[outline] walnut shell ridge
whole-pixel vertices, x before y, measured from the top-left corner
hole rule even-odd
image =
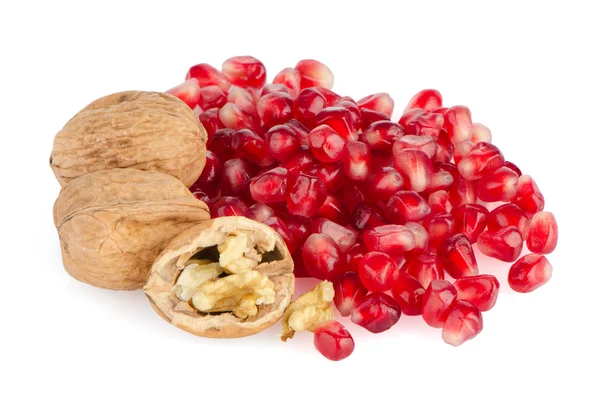
[[[290,303],[294,290],[293,262],[285,244],[279,235],[268,226],[243,217],[219,217],[195,226],[183,232],[169,243],[154,263],[147,281],[144,287],[144,291],[155,311],[164,319],[178,328],[199,336],[217,338],[228,338],[241,337],[255,334],[277,323]],[[277,254],[271,260],[260,263],[255,269],[270,278],[275,283],[275,303],[268,305],[260,305],[257,314],[246,319],[239,319],[229,312],[217,314],[204,314],[197,311],[186,302],[179,300],[172,290],[188,259],[202,249],[223,243],[229,234],[242,230],[248,232],[255,245],[267,252],[272,251]]]
[[[59,235],[64,267],[69,274],[80,281],[99,287],[118,290],[132,290],[141,288],[145,282],[153,262],[169,241],[183,231],[209,218],[208,208],[204,203],[196,199],[183,184],[172,176],[153,171],[142,171],[135,169],[115,169],[99,171],[82,176],[67,183],[62,189],[55,203],[53,212],[55,225]]]
[[[142,170],[153,170],[172,175],[189,187],[198,179],[205,165],[207,133],[196,115],[183,101],[169,94],[156,92],[136,91],[127,91],[109,95],[96,100],[77,113],[56,135],[50,160],[51,167],[61,186],[77,177],[100,170],[116,168],[134,168]]]

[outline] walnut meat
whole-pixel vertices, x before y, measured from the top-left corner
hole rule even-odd
[[[116,168],[134,168],[142,170],[155,170],[174,176],[189,187],[196,181],[205,165],[205,159],[207,134],[196,115],[184,102],[169,94],[154,92],[129,91],[112,94],[96,100],[83,109],[70,120],[56,136],[50,160],[51,167],[62,187],[73,178],[100,170]]]
[[[153,265],[144,290],[155,311],[168,322],[193,334],[206,337],[228,338],[252,335],[274,324],[280,319],[291,300],[294,288],[293,262],[284,242],[276,232],[267,226],[243,217],[221,217],[197,225],[183,232],[168,244]]]
[[[131,290],[141,288],[145,282],[152,264],[158,255],[171,239],[183,231],[209,218],[208,208],[204,203],[196,199],[183,184],[172,176],[152,171],[142,171],[134,169],[113,169],[87,174],[71,181],[63,187],[54,206],[54,220],[60,239],[63,261],[66,271],[76,279],[98,287],[120,290]]]

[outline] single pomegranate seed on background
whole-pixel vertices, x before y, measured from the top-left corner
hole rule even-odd
[[[406,268],[406,272],[416,279],[425,288],[427,288],[433,280],[444,279],[444,269],[442,264],[436,255],[432,254],[424,254],[426,255],[411,256],[407,259]]]
[[[507,262],[512,262],[516,260],[522,252],[523,244],[523,238],[521,233],[517,227],[513,226],[509,226],[495,231],[488,230],[483,232],[478,236],[477,245],[481,252],[485,255]]]
[[[242,87],[262,88],[266,82],[266,69],[263,63],[251,56],[236,56],[225,60],[222,66],[223,74],[230,80],[232,84]]]
[[[455,221],[453,215],[449,214],[438,214],[427,218],[423,223],[423,225],[427,230],[429,237],[430,246],[433,252],[439,247],[441,243],[455,234]]]
[[[315,123],[319,125],[328,125],[347,141],[355,141],[358,137],[357,131],[359,126],[356,126],[353,121],[353,117],[351,113],[347,108],[340,106],[335,106],[333,107],[327,107],[318,112],[315,116]]]
[[[475,180],[490,174],[501,167],[504,163],[504,158],[498,147],[486,142],[479,142],[463,157],[457,165],[459,171],[464,178],[468,180]]]
[[[267,84],[262,88],[260,96],[261,97],[271,93],[283,93],[291,96],[291,95],[288,88],[284,85],[280,84],[276,84],[270,83],[272,84]]]
[[[444,342],[453,346],[458,346],[478,335],[483,328],[483,319],[480,310],[469,302],[458,299],[453,305],[443,326],[442,335]]]
[[[276,75],[273,80],[273,84],[279,84],[287,87],[289,94],[294,100],[298,95],[301,88],[301,81],[302,77],[300,73],[296,69],[292,68],[285,68]]]
[[[371,202],[386,201],[395,193],[402,189],[403,183],[403,179],[399,172],[395,168],[389,167],[384,167],[372,176],[372,178],[368,180],[366,189],[365,190],[367,200]]]
[[[320,233],[325,234],[332,238],[338,245],[341,251],[344,252],[348,251],[356,242],[359,233],[350,228],[345,227],[325,218],[319,218],[313,222],[312,229],[313,233]]]
[[[265,135],[265,142],[267,155],[280,161],[283,161],[287,159],[293,154],[299,151],[301,146],[301,142],[296,133],[291,127],[285,124],[272,127]]]
[[[260,203],[265,203],[284,202],[288,184],[288,171],[283,167],[276,167],[259,175],[250,182],[250,192],[253,199]]]
[[[443,130],[441,130],[437,140],[437,144],[436,152],[432,160],[435,162],[449,162],[453,158],[454,146],[450,140],[447,133]]]
[[[425,322],[430,326],[436,328],[442,328],[450,312],[452,306],[457,298],[457,292],[451,283],[445,280],[433,280],[427,288],[422,298],[422,316]]]
[[[396,155],[396,153],[404,149],[412,148],[422,150],[430,159],[436,154],[437,144],[433,138],[428,136],[404,135],[395,141],[393,147],[393,154]]]
[[[188,79],[182,83],[177,86],[165,91],[169,94],[177,97],[185,103],[193,110],[198,104],[200,97],[200,87],[196,79]]]
[[[301,88],[317,87],[315,86],[331,89],[333,85],[334,79],[333,73],[331,71],[327,66],[320,62],[312,59],[307,59],[299,61],[294,68],[301,74]]]
[[[478,182],[478,196],[480,200],[487,202],[503,201],[508,202],[516,195],[517,189],[518,176],[517,173],[508,167],[502,166],[492,173],[481,178]]]
[[[524,211],[514,204],[504,204],[491,211],[487,217],[487,227],[489,231],[497,231],[508,226],[514,226],[518,228],[524,238],[528,237],[531,220]]]
[[[355,210],[351,219],[351,225],[355,228],[359,230],[367,229],[371,229],[377,226],[381,226],[385,224],[384,216],[380,210],[376,207],[371,206],[367,205],[359,205]]]
[[[473,142],[469,141],[464,141],[459,143],[458,143],[454,146],[454,150],[453,154],[454,162],[458,165],[463,158],[464,157],[472,150],[475,145]]]
[[[490,310],[494,307],[498,296],[500,285],[496,277],[485,274],[487,275],[468,276],[457,279],[453,284],[458,294],[458,299],[466,301],[474,305],[482,312]]]
[[[320,111],[326,107],[326,98],[316,88],[308,88],[300,91],[298,97],[294,100],[293,109],[294,118],[296,119],[310,129],[316,127],[317,123],[315,117]]]
[[[545,284],[549,281],[552,275],[552,266],[545,256],[537,254],[529,254],[524,256],[514,263],[509,270],[508,279],[509,284],[512,289],[518,292],[524,293],[531,292]]]
[[[449,137],[453,144],[457,144],[464,141],[471,140],[472,134],[472,123],[470,110],[465,106],[453,106],[447,110],[444,116],[444,124],[443,128],[447,131]]]
[[[225,162],[222,169],[222,173],[219,184],[221,193],[226,196],[243,196],[254,174],[253,168],[243,160],[238,158],[234,158]]]
[[[345,272],[336,277],[333,281],[334,293],[335,291],[334,302],[340,314],[344,317],[349,316],[368,294],[368,290],[361,283],[359,276],[356,272],[348,271],[350,272]]]
[[[249,207],[249,215],[250,219],[254,220],[263,224],[265,220],[276,215],[273,209],[265,204],[260,203],[256,203]]]
[[[401,174],[405,182],[406,187],[417,192],[422,192],[428,188],[431,181],[433,170],[433,166],[430,158],[421,150],[408,148],[410,149],[403,149],[395,153],[394,154],[394,166]]]
[[[408,110],[417,109],[422,109],[425,111],[430,111],[442,107],[442,97],[438,90],[430,89],[426,89],[419,92],[412,97],[409,101],[404,111],[405,114]]]
[[[314,156],[321,162],[330,163],[336,162],[341,160],[346,142],[337,132],[327,125],[321,125],[311,131],[308,136],[309,146]]]
[[[292,108],[293,104],[291,96],[285,93],[276,92],[265,95],[260,98],[257,104],[257,112],[263,124],[264,128],[268,129],[276,125],[285,123],[293,118]]]
[[[415,246],[411,252],[417,254],[429,252],[430,245],[429,244],[429,236],[425,228],[421,224],[414,222],[406,222],[404,226],[410,230],[413,234],[415,238]]]
[[[400,118],[398,122],[403,128],[405,131],[408,127],[408,125],[420,115],[426,112],[422,109],[415,108],[404,112],[404,113]]]
[[[211,211],[211,217],[213,218],[227,216],[241,216],[248,217],[250,213],[248,207],[240,198],[234,197],[225,196],[220,199],[212,206]]]
[[[241,87],[235,86],[231,86],[228,92],[227,98],[227,102],[237,105],[242,112],[256,119],[258,116],[256,108],[256,101],[252,94],[248,90]]]
[[[453,207],[448,192],[443,190],[439,190],[430,194],[428,198],[428,204],[431,209],[431,214],[449,214],[453,212]]]
[[[406,273],[400,273],[391,291],[394,298],[399,305],[403,314],[412,316],[421,314],[422,310],[422,301],[425,290],[421,284],[412,276]]]
[[[303,246],[308,237],[312,234],[310,222],[310,219],[298,216],[289,216],[285,218],[285,223],[289,231],[292,235],[297,248]]]
[[[204,111],[198,116],[200,122],[206,130],[208,138],[207,143],[209,145],[213,142],[216,132],[221,129],[225,128],[219,117],[219,109],[215,108]],[[220,160],[224,160],[224,157],[219,156]],[[211,146],[211,150],[215,151],[214,150]],[[225,161],[227,158],[225,156]]]
[[[189,70],[186,76],[186,80],[194,78],[198,81],[200,87],[203,87],[215,85],[225,92],[227,92],[231,84],[228,78],[222,73],[211,65],[204,63],[192,66]]]
[[[222,165],[221,162],[216,154],[209,150],[207,150],[205,155],[206,157],[206,162],[201,174],[197,181],[190,187],[191,192],[196,189],[209,188],[215,188],[218,183],[221,176]]]
[[[363,237],[364,242],[368,250],[371,251],[385,252],[392,256],[401,255],[408,251],[412,250],[415,246],[415,238],[411,231],[403,225],[390,225],[378,226],[370,230],[364,232]]]
[[[227,96],[217,85],[200,88],[199,93],[198,106],[202,109],[220,108],[220,107],[224,106],[227,101]]]
[[[236,156],[231,146],[231,140],[233,135],[236,131],[232,129],[226,128],[220,128],[214,132],[213,139],[209,143],[209,148],[223,163],[232,158]],[[203,112],[200,116],[202,122],[202,116],[211,111],[217,109],[212,109],[205,112]]]
[[[435,140],[438,139],[442,129],[444,121],[443,115],[437,113],[425,112],[420,114],[408,123],[406,130],[407,135],[426,136],[430,137]]]
[[[362,258],[366,253],[366,249],[363,244],[357,242],[346,254],[346,259],[345,270],[358,273],[358,269],[360,262]]]
[[[343,186],[347,179],[343,171],[340,163],[334,163],[332,164],[316,164],[307,169],[306,172],[311,175],[319,177],[325,185],[327,189],[328,193],[333,194],[339,191]]]
[[[327,190],[323,182],[317,177],[301,172],[288,190],[286,201],[288,209],[291,214],[307,217],[310,217],[316,213],[327,198]]]
[[[362,302],[353,312],[351,316],[351,321],[356,324],[361,326],[373,333],[380,333],[387,330],[397,323],[401,315],[401,308],[392,297],[382,292],[375,292],[367,296]]]
[[[400,269],[392,258],[384,252],[370,252],[363,256],[359,265],[359,269],[358,274],[363,285],[371,292],[386,291],[391,289],[400,273]]]
[[[457,233],[461,233],[465,235],[471,244],[473,244],[477,241],[477,237],[485,230],[487,223],[488,210],[484,206],[477,204],[465,204],[457,207],[455,214],[455,225]]]
[[[452,277],[456,279],[466,276],[478,275],[478,267],[471,244],[465,235],[459,233],[443,241],[437,250],[437,253],[441,260],[445,270]]]
[[[388,120],[384,120],[382,121],[377,121],[369,125],[359,137],[360,141],[368,145],[371,149],[384,150],[390,150],[396,140],[404,136],[404,129],[397,123],[392,122]]]
[[[244,129],[257,130],[259,126],[257,120],[253,117],[247,113],[241,110],[240,107],[235,104],[231,103],[226,103],[223,107],[218,110],[219,118],[221,122],[225,127],[230,128],[237,130]]]
[[[485,142],[492,143],[492,137],[490,129],[484,125],[480,123],[472,123],[472,133],[471,142],[476,143],[481,142]]]
[[[385,208],[385,215],[388,220],[393,223],[403,224],[409,221],[413,221],[417,222],[422,220],[431,213],[431,209],[425,199],[416,192],[408,190],[402,190],[395,193],[387,202]]]
[[[304,244],[302,251],[303,262],[308,272],[314,277],[321,280],[333,280],[337,275],[341,273],[344,268],[345,256],[332,238],[324,234],[316,233],[312,233],[308,238]]]
[[[539,254],[549,254],[556,248],[558,237],[558,230],[556,220],[554,216],[551,212],[542,211],[533,215],[531,222],[527,239],[527,247],[531,252]]]
[[[333,361],[339,361],[348,357],[353,351],[355,346],[353,338],[343,325],[334,320],[327,320],[329,321],[320,322],[315,326],[313,340],[315,348],[326,358]]]
[[[520,168],[513,163],[509,161],[505,161],[504,165],[503,166],[511,169],[516,172],[519,177],[522,175]]]
[[[517,191],[511,202],[515,204],[520,208],[527,213],[532,214],[543,210],[544,208],[545,201],[543,196],[537,185],[531,176],[527,175],[520,175],[517,185]]]
[[[378,93],[367,96],[361,99],[357,102],[358,107],[362,109],[367,109],[385,114],[389,117],[391,117],[393,112],[394,106],[394,102],[390,95],[386,93]]]
[[[347,225],[350,221],[350,216],[348,212],[343,204],[339,199],[334,196],[328,195],[324,203],[319,209],[317,213],[317,217],[328,219],[336,223],[342,225]]]
[[[264,139],[248,129],[241,129],[232,134],[231,147],[241,159],[242,158],[262,167],[268,166],[274,163],[276,159],[267,156],[266,147]]]
[[[352,180],[362,181],[367,179],[371,171],[371,154],[368,146],[361,142],[348,142],[346,145],[342,155],[342,163],[345,174]]]
[[[283,220],[276,216],[272,216],[264,221],[265,225],[270,227],[281,236],[285,243],[290,253],[294,253],[298,245],[295,240],[294,236],[287,226]]]

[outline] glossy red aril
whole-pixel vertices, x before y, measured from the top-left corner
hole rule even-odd
[[[351,112],[347,108],[340,106],[335,106],[331,107],[327,107],[318,112],[315,116],[315,123],[319,125],[327,125],[334,129],[335,131],[347,141],[352,141],[358,139],[357,129],[359,127],[355,125]]]
[[[437,328],[442,328],[450,312],[452,306],[457,298],[457,292],[451,283],[445,280],[433,280],[428,287],[427,287],[422,299],[422,316],[425,322],[432,327]]]
[[[460,277],[478,275],[478,267],[471,244],[465,235],[459,233],[445,240],[437,249],[437,253],[446,271],[452,277],[456,279]]]
[[[491,211],[487,217],[487,227],[489,231],[497,231],[508,226],[514,226],[518,228],[525,239],[528,236],[531,219],[518,207],[514,204],[504,204]]]
[[[444,123],[444,118],[441,114],[429,112],[425,112],[420,114],[407,124],[406,131],[407,135],[426,136],[430,137],[436,140],[438,139]]]
[[[390,117],[386,114],[378,112],[363,108],[364,109],[360,109],[361,119],[361,127],[362,131],[366,131],[370,126],[376,122],[381,121],[390,121]]]
[[[227,195],[236,196],[243,196],[254,173],[252,167],[243,160],[238,158],[234,158],[225,162],[222,169],[222,173],[219,184],[222,195],[229,196]]]
[[[418,149],[422,151],[431,159],[436,152],[437,144],[433,138],[428,136],[404,135],[394,142],[393,148],[393,152],[394,156],[401,150],[411,148]]]
[[[474,143],[482,142],[486,142],[491,143],[492,141],[492,137],[490,129],[484,125],[480,123],[472,123],[472,134],[471,141]]]
[[[508,281],[511,288],[518,292],[524,293],[531,292],[545,284],[549,281],[552,275],[552,266],[545,256],[537,254],[528,254],[521,258],[511,266],[508,276]]]
[[[254,220],[261,223],[264,223],[264,221],[273,216],[275,216],[275,212],[272,208],[265,204],[260,203],[256,203],[249,207],[249,215],[250,219]]]
[[[463,157],[464,157],[472,150],[475,145],[473,142],[469,141],[464,141],[454,145],[454,149],[453,156],[455,164],[459,164]]]
[[[297,247],[303,246],[305,242],[312,232],[310,223],[310,219],[298,216],[286,216],[285,223],[289,231],[292,235]]]
[[[469,204],[476,203],[477,199],[477,181],[470,181],[463,179],[461,176],[460,179],[454,183],[451,187],[449,191],[450,199],[454,208],[464,204]]]
[[[543,210],[544,208],[545,201],[543,196],[537,185],[531,176],[527,175],[520,175],[517,185],[517,191],[511,202],[515,204],[520,208],[527,213],[533,214]]]
[[[199,94],[198,105],[200,108],[205,110],[213,108],[219,108],[223,106],[227,101],[227,96],[218,86],[214,85],[215,86],[210,86],[204,87],[199,90]]]
[[[490,143],[484,142],[479,142],[463,157],[457,165],[460,174],[467,180],[476,180],[490,174],[500,168],[504,163],[504,157],[498,148]]]
[[[248,129],[254,130],[258,128],[258,121],[254,117],[247,113],[243,111],[240,107],[235,104],[231,103],[226,103],[223,107],[218,110],[219,119],[225,127],[235,129],[233,130]]]
[[[316,86],[315,89],[316,90],[324,96],[326,100],[326,107],[334,106],[337,102],[342,100],[342,97],[329,89],[321,86]],[[353,102],[350,98],[351,97],[344,97],[344,101],[349,99]]]
[[[300,60],[296,65],[295,68],[300,74],[301,78],[301,87],[302,89],[310,87],[323,87],[328,89],[332,88],[334,79],[333,74],[329,68],[321,62],[311,59]]]
[[[484,206],[477,204],[465,204],[457,207],[455,214],[455,222],[456,232],[464,234],[472,245],[477,241],[477,237],[485,230],[487,223],[488,210]]]
[[[316,213],[327,198],[327,189],[324,183],[318,177],[310,175],[301,171],[295,181],[291,184],[286,199],[288,211],[292,214],[306,217],[310,217]]]
[[[431,160],[424,152],[418,149],[413,149],[409,148],[400,150],[394,153],[394,166],[400,173],[404,179],[406,187],[417,192],[422,192],[426,190],[431,182],[433,167]]]
[[[352,183],[347,183],[342,191],[338,192],[339,196],[346,207],[350,212],[354,212],[357,207],[365,202],[365,196],[361,189],[356,184]]]
[[[280,161],[283,161],[287,159],[292,155],[300,150],[301,144],[300,140],[293,128],[285,124],[272,127],[265,135],[265,142],[267,155]]]
[[[403,185],[403,179],[399,172],[395,168],[389,167],[384,167],[373,175],[371,179],[368,180],[365,192],[368,200],[372,202],[382,201],[386,201],[395,193],[402,189]]]
[[[273,84],[278,84],[286,86],[290,95],[294,100],[298,95],[301,88],[301,81],[302,77],[299,71],[293,68],[285,68],[276,75],[273,80]]]
[[[232,135],[231,146],[238,156],[262,167],[268,166],[274,163],[275,160],[267,155],[265,142],[264,139],[249,129],[242,129],[237,131]]]
[[[264,224],[270,227],[281,236],[285,243],[290,253],[294,253],[298,245],[293,234],[282,219],[275,216],[267,218],[264,222]]]
[[[425,111],[430,111],[442,107],[442,97],[438,90],[430,89],[426,89],[419,92],[412,97],[409,101],[404,111],[405,113],[410,110],[415,109],[422,109]]]
[[[444,124],[443,128],[446,130],[451,141],[455,145],[461,142],[471,140],[472,134],[472,128],[471,111],[465,106],[453,106],[447,110],[444,116]]]
[[[327,320],[329,321],[320,322],[315,326],[313,340],[315,348],[326,358],[333,361],[339,361],[349,356],[353,351],[355,346],[353,338],[344,326],[335,320]]]
[[[379,333],[387,330],[397,323],[401,315],[401,308],[392,297],[382,292],[376,292],[367,296],[357,308],[353,312],[351,318],[352,322],[363,327],[373,333]]]
[[[276,167],[259,175],[250,182],[250,194],[255,201],[261,203],[267,203],[284,202],[288,184],[288,171],[283,167]]]
[[[382,213],[377,207],[366,205],[359,205],[355,210],[350,221],[351,225],[355,228],[359,230],[367,229],[371,229],[377,226],[385,225],[384,217]]]
[[[350,228],[348,228],[326,218],[319,218],[313,222],[312,229],[313,233],[320,233],[325,234],[332,238],[338,245],[342,252],[348,251],[356,242],[359,233]]]
[[[207,140],[207,144],[210,145],[213,143],[214,137],[217,131],[221,129],[225,128],[219,117],[219,108],[214,108],[205,111],[201,113],[198,117],[200,122],[206,130],[208,138]],[[221,161],[225,159],[220,156]],[[211,146],[211,150],[215,151],[214,150]],[[225,160],[228,158],[226,156]]]
[[[517,189],[518,176],[517,173],[508,167],[502,166],[494,172],[483,177],[478,182],[478,196],[480,200],[487,202],[503,201],[508,202],[516,195]]]
[[[390,95],[386,93],[377,93],[368,96],[361,99],[357,102],[358,107],[362,109],[367,109],[385,114],[391,118],[394,107],[394,102]]]
[[[505,161],[504,166],[505,167],[509,168],[516,172],[519,177],[522,175],[522,172],[518,166],[513,163],[509,161]]]
[[[531,222],[527,239],[527,246],[531,252],[541,254],[549,254],[556,248],[558,237],[558,230],[556,220],[554,216],[551,212],[542,211],[534,214]]]
[[[400,270],[395,261],[388,255],[382,252],[370,252],[363,256],[359,265],[359,271],[358,271],[362,284],[371,292],[390,290],[397,278]]]
[[[431,181],[429,186],[424,193],[427,194],[431,194],[437,191],[441,190],[448,191],[454,182],[454,178],[450,172],[444,169],[439,168],[439,164],[436,163],[434,166],[434,171],[432,175]]]
[[[445,213],[446,214],[438,214],[427,218],[423,223],[423,225],[426,229],[428,233],[430,245],[432,250],[436,250],[439,245],[444,241],[455,234],[455,221],[453,215]]]
[[[420,315],[422,311],[422,301],[425,290],[418,280],[406,273],[400,273],[391,291],[394,298],[399,305],[403,314],[408,315]]]
[[[227,92],[231,84],[228,78],[222,73],[211,65],[204,63],[192,66],[189,70],[186,76],[186,80],[193,78],[197,80],[200,86],[203,87],[215,85],[225,92]]]
[[[344,317],[349,316],[368,294],[368,290],[361,283],[359,275],[355,272],[343,272],[333,280],[334,294],[334,302],[340,314]]]
[[[343,225],[347,225],[350,221],[350,216],[347,210],[343,204],[338,198],[334,196],[328,195],[323,205],[319,209],[317,213],[317,217],[328,219],[338,224]]]
[[[431,209],[431,214],[449,214],[453,211],[453,207],[448,192],[444,190],[439,190],[430,194],[428,198],[428,204]]]
[[[378,226],[363,233],[363,239],[366,246],[369,251],[374,251],[385,252],[393,256],[401,255],[406,252],[412,250],[415,246],[415,238],[411,231],[403,225],[388,225]]]
[[[284,85],[280,84],[275,84],[271,83],[273,84],[268,84],[263,87],[260,95],[261,97],[268,94],[273,93],[283,93],[287,94],[291,96],[291,95],[288,88]]]
[[[412,110],[405,111],[405,112],[400,118],[398,122],[403,128],[405,131],[408,127],[408,125],[420,115],[426,112],[422,109],[410,109]]]
[[[216,154],[209,150],[207,150],[205,155],[206,157],[206,162],[201,174],[198,179],[190,189],[192,192],[196,188],[200,189],[205,188],[214,188],[218,183],[221,176],[222,165],[221,162]]]
[[[228,92],[227,98],[227,102],[237,105],[242,112],[254,118],[258,117],[256,109],[256,100],[248,90],[241,87],[235,86],[231,86]]]
[[[352,180],[361,181],[366,180],[370,174],[372,165],[371,164],[371,153],[368,146],[361,142],[348,142],[346,145],[342,155],[342,163],[345,174]]]
[[[226,128],[220,128],[214,132],[213,139],[209,143],[209,148],[223,163],[235,156],[235,152],[233,150],[231,146],[231,140],[233,135],[236,131],[232,129]],[[200,117],[209,112],[217,109],[212,109],[202,113]]]
[[[308,135],[310,131],[308,128],[299,121],[295,119],[291,119],[291,120],[284,124],[287,126],[293,129],[299,138],[302,146],[308,146]]]
[[[406,266],[406,272],[412,276],[425,288],[427,288],[433,280],[444,279],[444,269],[442,264],[436,255],[432,254],[423,254],[425,255],[411,256],[407,259]]]
[[[298,120],[303,124],[310,129],[316,127],[317,123],[315,117],[320,111],[326,107],[326,98],[315,88],[308,88],[300,91],[298,97],[294,100],[293,109],[294,118]]]
[[[312,167],[315,164],[316,160],[310,151],[311,150],[301,150],[295,154],[288,160],[280,164],[287,169],[291,175],[298,175],[301,171],[305,171]]]
[[[321,125],[312,130],[308,135],[309,146],[313,154],[319,161],[327,163],[333,163],[341,160],[346,142],[337,132],[327,125]]]
[[[450,140],[446,132],[443,130],[441,130],[437,140],[437,144],[436,152],[432,160],[435,162],[448,162],[452,159],[454,150],[454,146]]]
[[[302,249],[302,255],[304,264],[308,272],[314,277],[321,280],[332,280],[343,271],[345,259],[345,256],[332,238],[324,234],[316,233],[312,233],[307,239]]]
[[[469,302],[458,299],[453,305],[443,326],[442,335],[444,342],[453,346],[458,346],[478,335],[483,328],[483,319],[480,310]]]
[[[360,141],[368,145],[371,149],[384,150],[390,150],[396,140],[404,136],[404,129],[397,123],[392,122],[388,120],[384,120],[382,121],[377,121],[369,125],[369,127],[365,129],[359,137]]]
[[[337,163],[330,164],[315,164],[306,170],[307,173],[318,177],[322,180],[326,187],[329,194],[333,194],[337,192],[342,188],[346,181],[346,177],[342,169],[341,164]]]
[[[346,254],[346,259],[345,270],[355,272],[358,274],[358,270],[360,262],[362,258],[366,253],[366,249],[362,243],[356,243]]]
[[[263,63],[257,59],[251,56],[235,56],[224,61],[222,68],[223,74],[230,80],[232,84],[242,87],[262,88],[266,82],[266,69]]]
[[[250,213],[247,205],[240,199],[236,197],[225,196],[220,199],[212,206],[211,211],[211,217],[213,218],[227,216],[241,216],[248,217]]]
[[[188,79],[182,83],[177,86],[170,89],[166,91],[167,93],[177,97],[187,104],[190,108],[194,109],[198,104],[200,96],[200,87],[196,79]]]
[[[361,112],[356,103],[351,98],[347,97],[341,97],[336,103],[335,101],[335,106],[340,106],[345,108],[349,110],[352,121],[351,125],[357,130],[361,127],[362,123],[361,116]],[[357,138],[356,134],[354,138]]]
[[[265,95],[260,98],[257,104],[257,112],[263,124],[264,128],[268,129],[276,125],[285,123],[293,118],[292,108],[293,104],[291,96],[286,93],[277,92],[271,93]]]
[[[516,260],[521,253],[523,246],[523,238],[521,233],[517,227],[513,226],[509,226],[495,231],[488,230],[481,233],[477,240],[477,245],[480,251],[485,255],[507,262],[512,262]]]
[[[494,307],[498,296],[500,285],[496,277],[486,274],[484,275],[468,276],[457,279],[453,284],[458,294],[458,299],[466,301],[474,305],[481,311],[488,311]]]
[[[395,193],[387,202],[385,208],[385,215],[388,220],[393,223],[403,224],[409,221],[421,221],[431,213],[431,209],[425,199],[416,192],[408,190],[402,190]]]
[[[415,222],[407,222],[403,225],[407,228],[412,232],[415,238],[415,246],[411,252],[416,254],[429,252],[429,236],[426,229],[420,224]]]

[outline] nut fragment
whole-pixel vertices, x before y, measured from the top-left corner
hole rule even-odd
[[[217,248],[220,254],[219,259],[220,266],[229,273],[242,273],[254,269],[262,258],[251,245],[250,241],[246,233],[239,233],[239,234],[227,237],[224,243],[219,245]],[[247,257],[249,256],[253,256],[255,258]]]
[[[177,297],[183,301],[189,301],[192,297],[200,285],[208,281],[216,279],[222,272],[222,270],[218,263],[213,263],[209,260],[195,260],[193,259],[187,262],[186,266],[178,278],[173,290]]]
[[[310,291],[302,295],[292,302],[286,310],[282,318],[282,327],[281,340],[284,341],[293,337],[296,331],[314,331],[315,326],[320,322],[333,319],[334,315],[332,304],[334,293],[333,284],[328,281],[323,281],[318,284]]]

